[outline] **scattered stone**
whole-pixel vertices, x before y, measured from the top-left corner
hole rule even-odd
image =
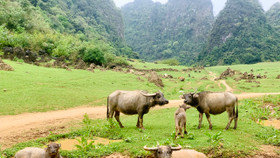
[[[173,78],[173,76],[171,75],[169,75],[165,73],[163,76],[163,78]]]
[[[9,65],[3,62],[1,58],[0,59],[0,70],[9,71],[14,71],[14,69]]]
[[[179,77],[179,80],[183,82],[185,79],[184,77]]]
[[[200,79],[202,80],[208,80],[207,76],[205,76]]]
[[[280,79],[280,73],[276,78],[276,79]]]
[[[148,81],[155,84],[156,86],[160,87],[164,87],[162,80],[161,80],[155,71],[152,71],[150,74],[149,78],[148,76]]]
[[[81,59],[80,58],[74,68],[77,69],[81,69],[86,70],[87,68],[87,66],[85,62]]]

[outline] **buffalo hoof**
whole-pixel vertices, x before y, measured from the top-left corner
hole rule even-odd
[[[181,138],[184,138],[184,136],[181,136]]]
[[[189,132],[185,131],[184,134],[187,134]]]

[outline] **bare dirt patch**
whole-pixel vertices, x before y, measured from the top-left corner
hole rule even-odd
[[[82,139],[78,137],[77,139],[62,139],[55,142],[62,144],[61,145],[61,149],[63,150],[67,150],[69,151],[77,149],[75,145],[76,145],[80,144],[78,140]],[[95,142],[92,144],[100,144],[107,145],[111,143],[123,141],[121,140],[111,140],[103,138],[96,137],[95,136],[93,140],[88,140],[88,144],[89,143],[93,141]]]
[[[115,153],[113,154],[108,156],[102,157],[105,158],[131,158],[128,156],[124,156],[119,153]]]
[[[252,158],[280,158],[280,155],[276,152],[279,152],[280,150],[280,148],[275,146],[267,145],[262,145],[260,148],[261,151],[257,152],[256,155],[252,156]]]
[[[272,119],[268,120],[264,120],[260,122],[261,125],[266,126],[271,126],[277,129],[280,129],[280,120],[275,119]]]

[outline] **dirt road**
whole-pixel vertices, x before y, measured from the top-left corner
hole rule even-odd
[[[66,110],[38,113],[29,113],[11,116],[0,116],[0,144],[2,144],[2,149],[9,147],[20,142],[41,137],[47,136],[50,131],[57,133],[66,132],[71,127],[79,121],[83,119],[84,114],[88,114],[91,119],[97,119],[106,118],[106,106],[101,106],[99,107],[79,107]],[[270,94],[280,94],[280,93],[244,93],[242,94],[237,94],[238,98],[241,99],[256,97],[258,97]],[[164,108],[176,107],[181,104],[182,104],[183,100],[171,100],[169,104],[161,107],[157,106],[151,110],[156,110]]]

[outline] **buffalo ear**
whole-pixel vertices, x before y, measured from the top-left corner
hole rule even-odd
[[[196,92],[193,96],[194,98],[198,98],[199,96]]]
[[[179,97],[180,99],[184,99],[184,95],[180,95]]]

